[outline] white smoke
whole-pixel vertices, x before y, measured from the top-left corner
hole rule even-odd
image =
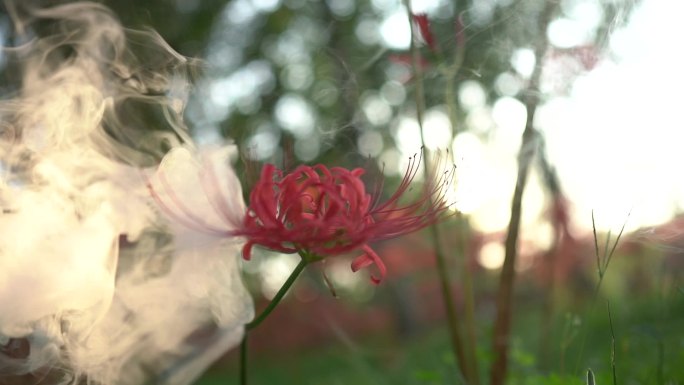
[[[205,368],[242,339],[243,325],[253,317],[253,304],[241,281],[239,270],[240,240],[212,238],[182,226],[169,224],[148,193],[145,175],[151,175],[163,155],[174,146],[161,168],[181,197],[192,204],[196,199],[193,190],[185,188],[202,172],[202,165],[193,160],[204,152],[191,147],[181,117],[187,90],[185,76],[192,63],[171,50],[156,33],[125,31],[106,7],[92,3],[76,3],[45,9],[30,9],[19,1],[6,3],[16,25],[17,46],[8,49],[14,70],[22,75],[17,94],[0,102],[0,344],[0,379],[29,374],[38,380],[60,383],[140,384],[145,382],[184,384],[195,380]],[[228,161],[235,148],[229,146],[206,157],[218,178],[218,191],[234,219],[244,214],[241,189]],[[198,217],[211,217],[214,207],[197,206]]]

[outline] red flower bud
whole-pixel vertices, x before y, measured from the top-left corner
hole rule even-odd
[[[412,19],[414,23],[419,27],[420,35],[431,51],[436,52],[438,48],[430,27],[430,23],[427,14],[411,14]]]

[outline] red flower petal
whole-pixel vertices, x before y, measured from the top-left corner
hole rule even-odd
[[[351,265],[352,272],[356,272],[361,269],[369,266],[375,264],[379,270],[380,276],[378,277],[371,275],[370,280],[376,285],[380,283],[385,276],[387,271],[386,267],[383,262],[374,250],[367,245],[362,246],[365,253],[355,258]]]
[[[243,247],[242,251],[243,259],[247,260],[248,262],[251,258],[251,252],[254,244],[255,243],[251,241],[247,241]]]

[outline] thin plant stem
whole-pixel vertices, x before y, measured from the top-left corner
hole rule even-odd
[[[631,214],[631,209],[629,213],[628,212],[627,218],[623,224],[613,245],[610,252],[608,254],[605,263],[605,268],[606,270],[614,254],[616,248],[624,231],[626,224],[628,219]]]
[[[598,253],[598,241],[593,210],[592,211],[592,223],[595,245],[596,257],[598,269],[598,281],[594,290],[589,310],[588,318],[591,318],[593,314],[601,287],[607,270],[623,233],[631,212],[629,212],[615,240],[613,245],[608,253],[610,237],[610,232],[609,231],[604,250],[603,259]],[[586,342],[588,331],[585,331],[581,339],[580,348],[575,369],[577,371],[582,359]]]
[[[530,78],[530,82],[527,88],[525,104],[527,116],[518,158],[518,174],[511,206],[511,215],[505,245],[505,255],[497,295],[496,306],[497,312],[493,333],[493,350],[495,357],[490,373],[490,385],[503,385],[507,376],[511,321],[513,305],[512,306],[515,275],[515,264],[518,252],[517,247],[522,211],[522,199],[529,172],[531,161],[536,151],[536,139],[537,133],[534,127],[534,117],[539,104],[540,84],[542,72],[542,62],[548,47],[548,40],[546,36],[546,29],[559,2],[552,0],[546,0],[539,25],[539,39],[535,46],[535,60],[536,66]]]
[[[302,258],[281,288],[279,290],[264,310],[251,322],[245,325],[247,331],[254,329],[265,320],[267,316],[271,313],[280,302],[285,295],[309,262],[306,258]]]
[[[452,293],[452,284],[447,269],[447,264],[444,255],[444,251],[440,241],[440,231],[437,225],[429,226],[431,239],[434,247],[437,269],[442,296],[446,312],[447,319],[447,323],[451,338],[451,342],[460,371],[467,384],[472,384],[472,377],[466,359],[458,323],[458,319]],[[416,115],[419,130],[422,142],[424,143],[423,132],[423,118],[425,109],[424,102],[424,94],[422,70],[419,64],[420,60],[420,55],[413,39],[411,41],[412,67],[414,74],[415,91]],[[404,0],[410,22],[411,36],[414,36],[414,26],[411,17],[411,0]],[[426,175],[429,175],[429,157],[425,157],[423,164]]]
[[[435,247],[435,256],[437,265],[437,269],[443,301],[446,309],[447,321],[450,333],[452,346],[462,375],[467,384],[472,384],[472,375],[469,370],[459,327],[457,314],[452,293],[452,284],[447,269],[447,265],[440,239],[440,232],[437,226],[433,224],[430,228],[431,239]]]
[[[595,385],[595,377],[592,370],[590,369],[587,370],[586,379],[586,384],[589,385]]]
[[[464,345],[466,365],[471,376],[471,384],[476,385],[480,383],[476,346],[475,305],[472,272],[467,261],[467,237],[465,233],[470,226],[466,218],[459,218],[458,230],[461,235],[461,243],[464,248],[460,250],[462,255],[460,268],[464,302]],[[458,125],[455,91],[456,87],[455,82],[456,76],[460,71],[465,58],[466,48],[462,17],[460,14],[456,21],[456,49],[452,61],[442,72],[445,79],[445,85],[444,98],[451,127],[453,131],[452,138],[456,137]]]
[[[290,275],[264,310],[252,321],[245,325],[245,333],[241,342],[240,349],[240,361],[239,376],[241,385],[247,385],[248,381],[247,382],[248,340],[248,333],[253,329],[260,325],[271,313],[281,301],[304,269],[311,262],[311,256],[305,253],[299,253],[303,257]]]
[[[599,276],[601,277],[605,274],[606,268],[605,270],[607,258],[609,245],[611,238],[612,232],[610,229],[607,234],[606,243],[605,241],[604,248],[604,252],[603,254],[604,256],[602,261],[600,261],[601,265],[601,269],[599,271]]]
[[[538,367],[543,371],[548,370],[550,363],[552,345],[553,339],[551,335],[557,316],[557,310],[556,306],[560,301],[564,286],[560,284],[563,280],[559,268],[560,257],[567,245],[573,241],[564,218],[559,218],[554,215],[552,219],[553,235],[550,247],[545,251],[544,260],[549,276],[545,289],[546,293],[542,310],[542,322],[540,326],[539,353]],[[549,160],[544,138],[540,136],[540,146],[538,152],[538,164],[541,168],[545,187],[552,199],[553,210],[565,210],[564,195],[562,191],[561,184],[556,171]]]
[[[475,303],[472,274],[467,257],[468,256],[467,237],[466,233],[469,228],[469,224],[466,218],[459,218],[459,227],[463,248],[461,251],[462,255],[461,275],[463,291],[464,308],[465,345],[467,362],[469,370],[472,375],[472,383],[476,385],[480,383],[479,372],[479,367],[477,358],[476,345],[477,334],[475,318]]]
[[[613,385],[617,385],[616,367],[615,352],[615,337],[613,323],[612,316],[610,308],[610,302],[606,300],[607,304],[607,308],[608,312],[610,329],[611,333],[611,363],[612,375]]]
[[[591,216],[593,233],[595,249],[595,253],[597,264],[597,270],[599,273],[599,277],[601,274],[601,269],[602,271],[601,262],[599,256],[599,252],[598,239],[596,229],[595,221],[594,210],[591,211]]]

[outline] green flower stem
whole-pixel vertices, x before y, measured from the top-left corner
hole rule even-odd
[[[240,366],[239,371],[240,385],[247,385],[247,330],[246,330],[241,342],[240,349]]]
[[[280,302],[303,270],[307,266],[309,262],[308,258],[303,257],[296,267],[268,305],[256,318],[245,326],[246,330],[249,331],[258,326],[275,308]]]
[[[304,269],[314,258],[306,252],[299,252],[302,258],[288,278],[265,309],[252,321],[245,325],[245,333],[242,340],[240,348],[240,369],[239,376],[241,385],[247,385],[247,347],[248,333],[262,323],[275,308],[289,290]]]

